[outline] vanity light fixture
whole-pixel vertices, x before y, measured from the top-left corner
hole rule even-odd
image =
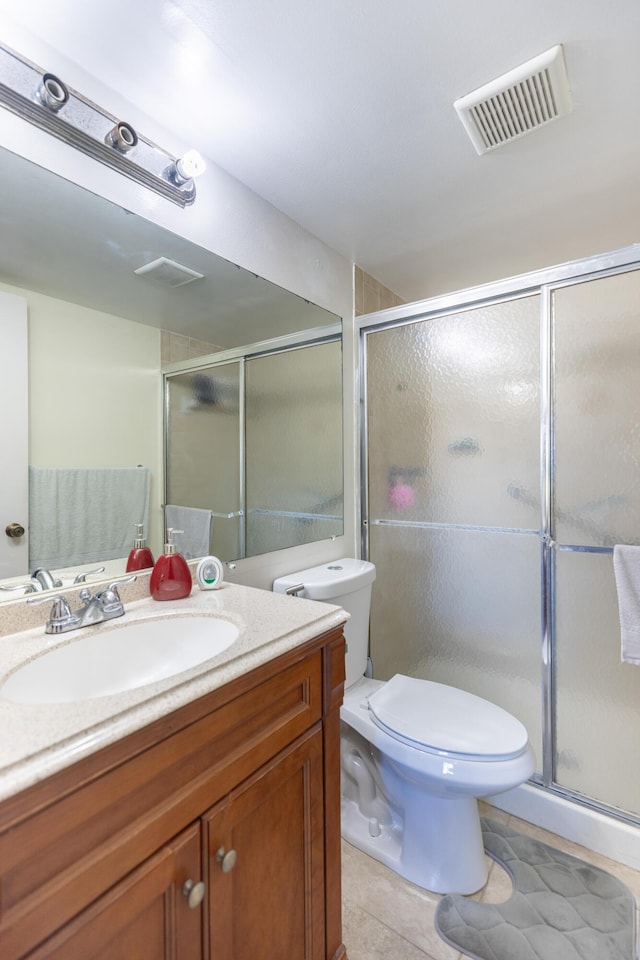
[[[129,124],[113,116],[68,86],[53,73],[46,72],[0,43],[0,105],[52,135],[151,190],[183,207],[193,203],[196,195],[194,179],[204,171],[206,165],[196,150],[189,150],[180,158],[174,157],[141,135]]]

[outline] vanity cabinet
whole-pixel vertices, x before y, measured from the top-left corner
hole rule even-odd
[[[347,960],[341,940],[340,867],[339,714],[344,678],[344,639],[337,628],[240,677],[33,786],[0,804],[0,956],[5,960],[202,960]]]

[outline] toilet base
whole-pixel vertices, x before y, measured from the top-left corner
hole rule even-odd
[[[394,821],[377,825],[360,812],[356,801],[343,797],[341,805],[342,813],[342,835],[345,840],[382,863],[404,878],[429,891],[442,894],[450,893],[469,894],[475,893],[487,883],[488,865],[484,850],[477,801],[473,798],[447,799],[431,797],[420,805],[418,826],[413,822],[415,811],[405,809],[405,824]],[[408,844],[402,844],[405,831],[410,840]]]

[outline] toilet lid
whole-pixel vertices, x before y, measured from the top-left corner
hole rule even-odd
[[[368,707],[373,720],[391,736],[408,743],[415,748],[437,753],[478,760],[508,759],[520,755],[528,744],[527,730],[515,717],[496,705],[460,689],[435,682],[396,675],[368,697]]]

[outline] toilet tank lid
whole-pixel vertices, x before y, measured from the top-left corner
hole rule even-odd
[[[368,698],[369,710],[374,721],[391,735],[420,749],[460,758],[483,760],[505,760],[518,756],[527,748],[528,740],[527,730],[521,722],[500,707],[475,695],[454,687],[426,680],[395,675]]]
[[[299,595],[309,599],[330,601],[334,598],[353,592],[373,582],[376,576],[376,567],[367,561],[350,558],[341,558],[278,578],[273,583],[273,592],[284,593],[290,587],[303,583],[304,591]]]

